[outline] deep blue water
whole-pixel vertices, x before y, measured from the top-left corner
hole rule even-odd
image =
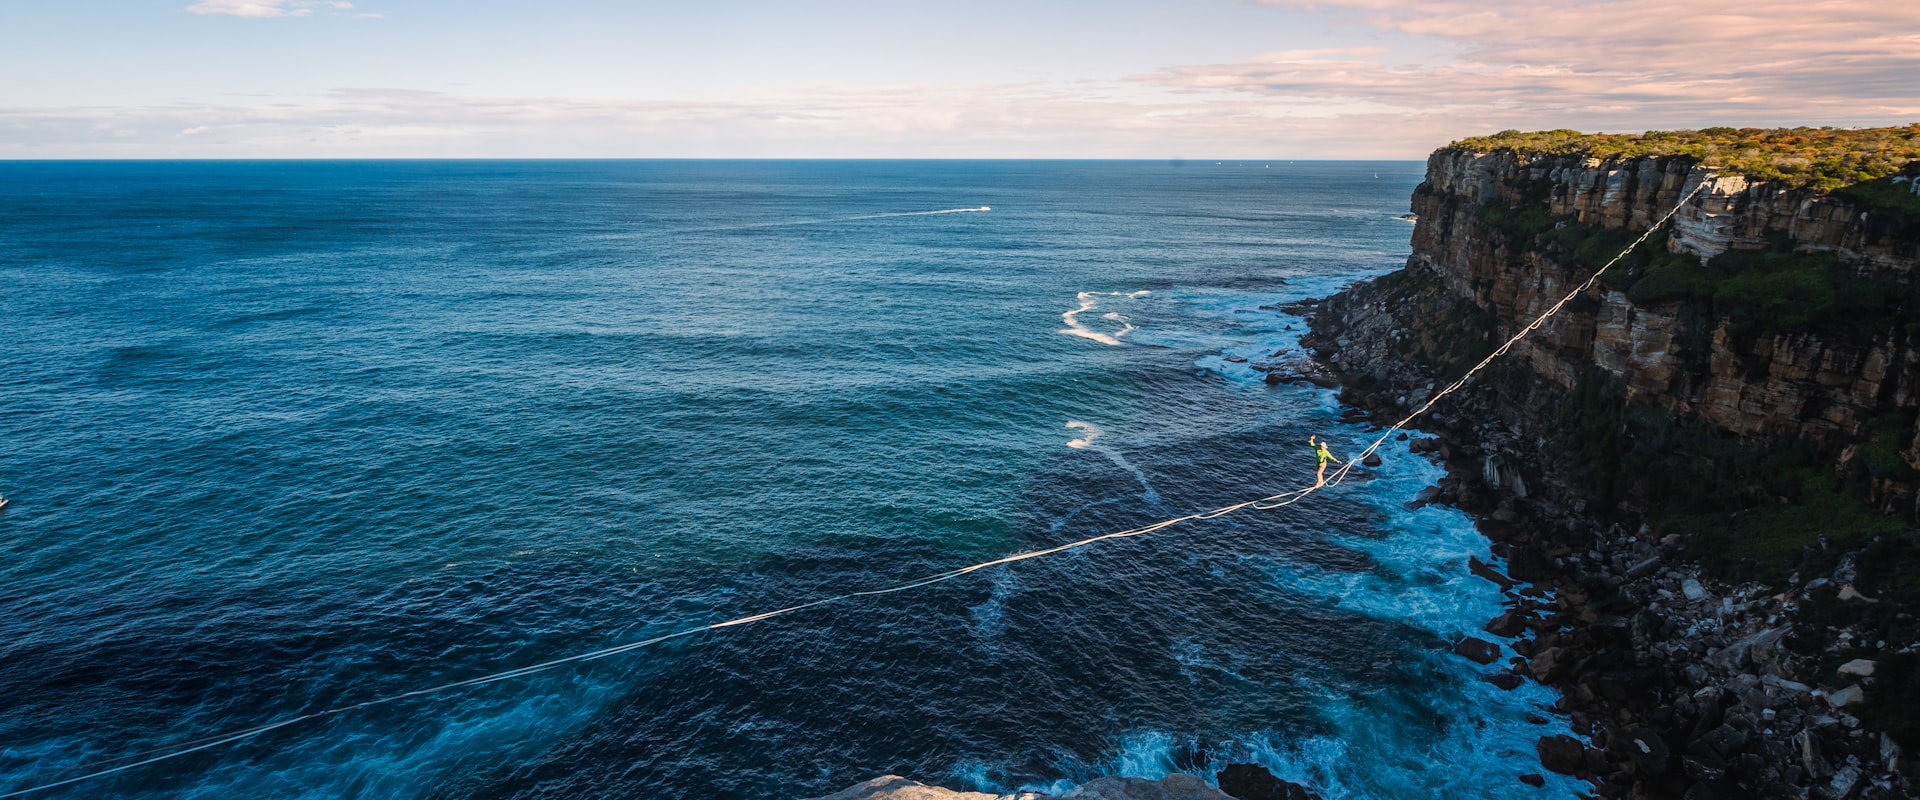
[[[1311,479],[1310,432],[1350,454],[1371,438],[1320,388],[1264,386],[1247,366],[1222,359],[1295,350],[1300,320],[1272,307],[1398,267],[1409,249],[1405,212],[1418,162],[406,162],[24,163],[0,163],[0,488],[15,504],[0,513],[0,793],[60,779],[139,751],[680,630],[1291,489]],[[1486,545],[1459,512],[1399,506],[1439,472],[1393,442],[1383,469],[1280,511],[1251,512],[668,643],[618,657],[341,714],[34,797],[758,798],[822,794],[888,771],[966,789],[1060,788],[1101,774],[1161,775],[1252,759],[1341,799],[1471,795],[1537,769],[1532,739],[1565,729],[1521,720],[1554,699],[1545,689],[1496,690],[1444,647],[1499,612],[1497,591],[1463,569]],[[1552,777],[1544,796],[1571,797],[1580,786]]]

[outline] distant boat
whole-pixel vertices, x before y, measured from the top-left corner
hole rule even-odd
[[[8,499],[3,496],[0,496],[0,509],[4,509],[10,502]]]
[[[977,210],[984,212],[991,211],[991,207],[983,205]]]

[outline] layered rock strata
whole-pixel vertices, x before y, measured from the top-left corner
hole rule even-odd
[[[1862,649],[1845,630],[1804,630],[1802,605],[1868,603],[1846,560],[1827,575],[1797,575],[1779,585],[1719,583],[1688,562],[1685,533],[1646,525],[1648,503],[1669,487],[1648,486],[1648,474],[1597,474],[1629,462],[1578,463],[1564,443],[1584,435],[1590,452],[1630,447],[1609,437],[1660,435],[1659,474],[1719,478],[1733,466],[1714,461],[1719,452],[1791,452],[1821,472],[1859,478],[1874,450],[1920,467],[1920,445],[1912,425],[1920,394],[1920,355],[1906,330],[1920,231],[1898,215],[1873,214],[1832,195],[1715,175],[1683,159],[1602,160],[1441,150],[1412,200],[1418,219],[1407,269],[1354,287],[1312,309],[1311,348],[1342,377],[1346,401],[1397,419],[1579,286],[1609,256],[1677,207],[1670,228],[1650,241],[1682,268],[1732,251],[1823,258],[1855,285],[1884,288],[1890,316],[1800,326],[1742,317],[1732,302],[1631,290],[1624,281],[1604,284],[1569,305],[1462,392],[1443,401],[1418,426],[1442,436],[1429,450],[1454,466],[1438,497],[1477,515],[1507,562],[1510,612],[1488,626],[1501,636],[1521,635],[1522,663],[1495,666],[1488,678],[1504,686],[1524,676],[1563,688],[1562,707],[1584,738],[1542,739],[1544,767],[1591,777],[1602,797],[1913,797],[1913,763],[1891,737],[1871,731],[1855,716],[1871,693],[1872,657],[1835,670],[1822,655]],[[1872,503],[1899,516],[1915,512],[1911,472],[1882,459],[1870,474]],[[1920,643],[1879,641],[1865,646],[1892,655],[1915,652]],[[1522,582],[1554,588],[1554,593],[1511,591]]]

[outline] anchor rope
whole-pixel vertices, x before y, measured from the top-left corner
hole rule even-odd
[[[958,578],[982,570],[1081,548],[1109,540],[1142,536],[1185,522],[1215,519],[1244,509],[1271,510],[1291,505],[1325,488],[1340,484],[1359,461],[1376,452],[1393,435],[1430,410],[1441,399],[1465,387],[1482,370],[1544,324],[1578,296],[1590,290],[1606,272],[1658,230],[1707,184],[1703,180],[1642,234],[1583,282],[1450,384],[1386,429],[1359,455],[1342,463],[1325,481],[1294,490],[1091,537],[1043,549],[1028,551],[942,572],[884,588],[855,591],[715,623],[698,626],[585,653],[571,655],[503,671],[315,711],[248,728],[177,743],[168,746],[96,761],[93,765],[138,759],[69,778],[2,793],[0,800],[95,779],[231,743],[304,722],[437,693],[498,682],[550,670],[562,666],[599,660],[705,632],[745,625],[842,601],[907,591]]]

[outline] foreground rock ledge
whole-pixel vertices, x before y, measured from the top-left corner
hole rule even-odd
[[[1176,774],[1157,781],[1134,778],[1112,777],[1096,779],[1057,796],[1027,792],[999,795],[977,792],[963,792],[930,786],[899,776],[887,775],[814,800],[1051,800],[1056,797],[1060,800],[1234,800],[1201,779],[1190,775]]]

